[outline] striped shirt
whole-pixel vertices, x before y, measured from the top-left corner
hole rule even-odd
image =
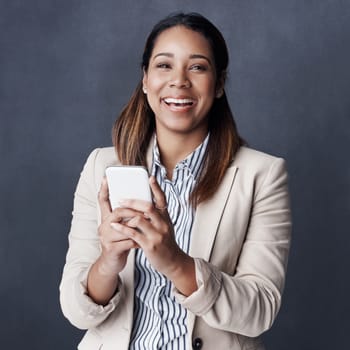
[[[135,285],[133,331],[132,331],[129,350],[154,350],[158,349],[169,350],[185,350],[187,331],[187,311],[175,299],[171,292],[172,284],[165,276],[153,269],[141,249],[137,249],[135,259]],[[188,253],[194,216],[194,208],[190,205],[189,198],[200,173],[209,137],[209,134],[204,141],[185,159],[177,164],[173,172],[173,177],[171,181],[166,177],[166,170],[160,161],[159,150],[155,139],[153,151],[152,173],[156,178],[166,197],[169,215],[174,228],[176,242],[183,251]]]

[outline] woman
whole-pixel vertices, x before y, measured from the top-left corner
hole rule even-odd
[[[290,216],[286,172],[283,160],[244,147],[236,129],[224,89],[228,59],[228,51],[222,35],[208,20],[197,14],[178,14],[166,18],[156,25],[147,40],[142,61],[143,79],[115,124],[113,134],[115,148],[104,148],[93,151],[86,162],[75,195],[72,225],[69,237],[69,249],[60,288],[62,310],[75,327],[88,330],[78,349],[263,349],[259,335],[271,327],[280,306],[290,240]],[[143,165],[149,169],[154,204],[128,198],[122,201],[120,207],[112,211],[108,199],[108,188],[104,175],[105,167],[116,164]]]

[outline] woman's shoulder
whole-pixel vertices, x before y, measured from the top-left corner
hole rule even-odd
[[[99,167],[105,168],[106,166],[115,165],[120,163],[119,161],[114,147],[104,147],[102,148],[96,148],[91,151],[88,156],[85,165],[89,167],[93,166],[94,168]]]
[[[246,169],[247,171],[255,173],[259,173],[267,171],[273,167],[285,169],[285,161],[283,158],[276,156],[260,151],[245,146],[241,146],[237,152],[234,158],[232,165],[242,170]]]
[[[95,166],[99,166],[103,167],[113,165],[119,164],[120,163],[115,149],[114,147],[104,147],[100,148],[96,148],[92,150],[88,157],[87,162],[94,162]]]
[[[99,186],[105,173],[105,169],[109,166],[117,165],[121,164],[117,156],[116,151],[114,147],[104,147],[102,148],[97,148],[90,152],[83,169],[82,176],[91,181],[95,182],[95,184]]]
[[[246,147],[241,147],[238,151],[231,166],[236,169],[236,179],[235,181],[240,183],[241,188],[244,188],[246,193],[250,193],[250,189],[257,192],[266,187],[269,191],[275,188],[286,188],[288,180],[288,174],[285,160],[282,158]]]
[[[241,146],[237,152],[234,158],[234,163],[236,163],[236,165],[248,162],[249,163],[269,163],[274,162],[277,160],[283,160],[283,158],[273,155],[245,146]]]

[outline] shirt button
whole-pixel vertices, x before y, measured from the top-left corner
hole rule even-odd
[[[202,339],[200,338],[195,338],[193,341],[193,348],[194,350],[198,350],[202,349],[203,343]]]

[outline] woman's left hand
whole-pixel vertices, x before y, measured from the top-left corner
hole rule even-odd
[[[117,229],[126,236],[134,240],[144,252],[151,265],[159,272],[163,274],[172,281],[179,291],[188,295],[198,288],[195,279],[195,273],[194,260],[180,249],[176,242],[174,232],[173,226],[168,213],[166,199],[155,178],[151,176],[150,181],[150,186],[154,197],[155,205],[144,201],[128,199],[121,202],[122,206],[135,210],[138,214],[125,223],[119,223]]]

